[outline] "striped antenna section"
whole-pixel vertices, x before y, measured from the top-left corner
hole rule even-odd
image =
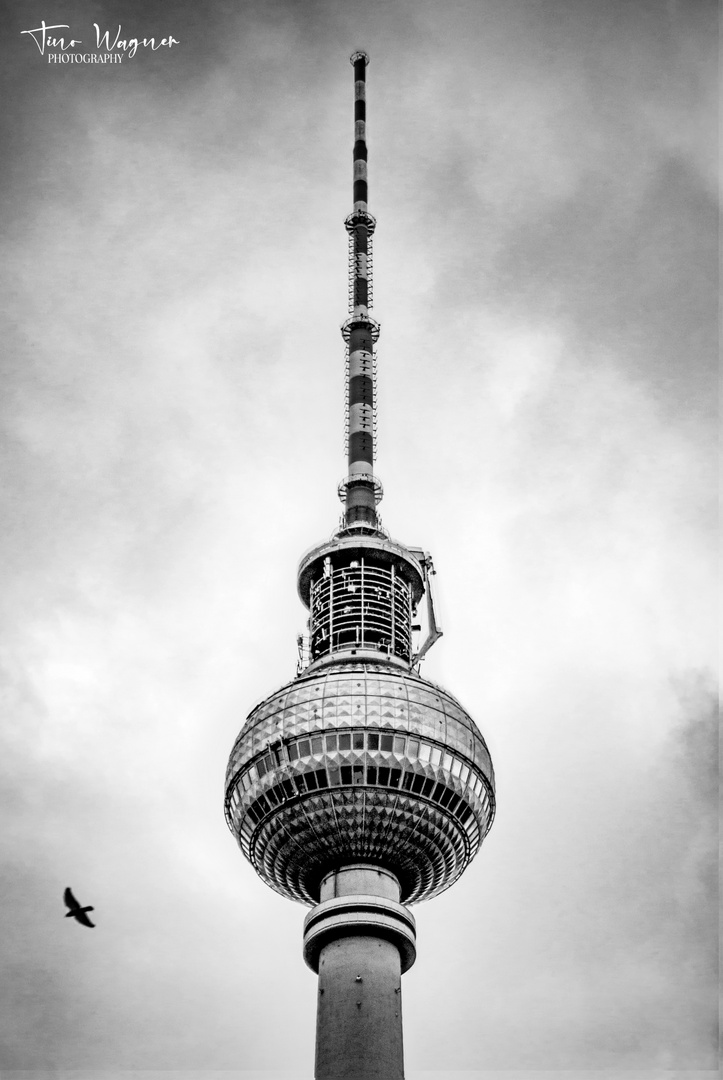
[[[374,474],[376,411],[376,370],[374,347],[379,335],[379,325],[370,315],[372,300],[372,239],[376,223],[368,208],[368,156],[366,138],[366,69],[369,59],[365,52],[356,52],[350,57],[354,72],[353,210],[344,223],[349,237],[349,317],[341,329],[347,348],[346,432],[349,475],[340,485],[339,494],[345,504],[344,523],[346,527],[379,528],[376,506],[382,496],[381,484]]]

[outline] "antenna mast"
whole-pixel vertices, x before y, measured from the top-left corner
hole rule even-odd
[[[345,530],[379,531],[376,507],[383,495],[382,483],[374,476],[374,459],[376,428],[376,363],[374,348],[380,332],[379,324],[369,315],[373,300],[372,273],[372,240],[377,222],[368,210],[368,195],[366,125],[366,69],[369,59],[365,52],[357,51],[350,57],[354,73],[353,212],[344,220],[349,239],[349,316],[341,328],[346,347],[346,416],[348,475],[339,485],[339,495],[345,505],[343,524]]]

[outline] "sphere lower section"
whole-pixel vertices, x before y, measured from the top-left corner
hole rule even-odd
[[[478,729],[461,705],[446,691],[414,673],[379,663],[337,663],[295,679],[254,709],[236,741],[227,770],[225,817],[243,852],[266,883],[283,895],[312,905],[318,902],[321,878],[341,866],[356,862],[385,867],[399,879],[402,904],[427,899],[453,884],[472,859],[490,827],[494,812],[494,776],[489,753]]]

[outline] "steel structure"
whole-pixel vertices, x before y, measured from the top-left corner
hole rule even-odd
[[[287,897],[313,906],[304,925],[304,958],[319,975],[316,1080],[403,1080],[400,976],[415,960],[415,927],[406,905],[430,898],[450,886],[474,857],[491,825],[495,806],[493,769],[488,749],[475,723],[454,696],[418,674],[420,661],[441,632],[437,624],[431,590],[432,560],[426,552],[390,539],[376,512],[383,491],[375,472],[376,361],[374,347],[381,329],[372,316],[372,240],[376,223],[368,209],[365,84],[368,56],[360,51],[350,57],[354,68],[353,210],[344,223],[349,237],[349,316],[341,328],[346,347],[346,418],[348,474],[338,487],[345,511],[335,535],[302,556],[298,571],[298,592],[310,615],[297,676],[252,710],[233,747],[226,776],[225,818],[246,857],[267,885]],[[415,645],[421,626],[415,620],[424,599],[427,636]]]

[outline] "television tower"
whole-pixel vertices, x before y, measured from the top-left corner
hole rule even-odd
[[[376,512],[383,488],[375,473],[376,364],[374,348],[380,329],[372,314],[372,242],[376,223],[368,208],[365,84],[368,55],[357,51],[350,57],[354,70],[353,209],[345,222],[349,243],[349,314],[341,329],[346,346],[346,415],[348,474],[338,487],[345,510],[335,534],[303,555],[298,570],[298,594],[309,612],[308,635],[301,638],[298,675],[252,710],[232,749],[226,777],[225,815],[230,829],[261,879],[284,896],[311,906],[304,922],[303,956],[318,978],[315,1080],[403,1080],[401,977],[415,961],[415,921],[407,906],[433,897],[454,883],[475,855],[491,825],[495,806],[493,769],[488,749],[475,723],[453,696],[419,674],[419,663],[441,632],[436,620],[431,587],[432,560],[426,551],[391,540]],[[424,641],[416,620],[420,605],[427,611]]]

